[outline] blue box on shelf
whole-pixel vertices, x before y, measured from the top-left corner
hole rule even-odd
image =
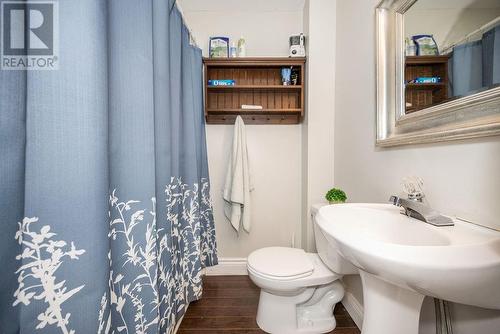
[[[410,81],[410,83],[423,84],[435,83],[439,83],[443,81],[442,80],[441,77],[418,77]]]
[[[208,80],[208,86],[234,86],[235,84],[235,80]]]

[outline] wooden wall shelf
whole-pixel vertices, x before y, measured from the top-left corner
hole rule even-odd
[[[278,90],[285,89],[302,89],[302,85],[292,85],[288,86],[280,85],[235,85],[233,86],[207,86],[208,89],[267,89],[271,90],[278,89]]]
[[[305,58],[251,57],[243,58],[203,58],[204,67],[205,115],[207,124],[233,124],[237,115],[241,115],[246,124],[297,124],[301,122],[304,116],[304,100]],[[292,67],[297,69],[299,73],[297,85],[284,86],[281,82],[281,71],[282,67]],[[229,79],[235,80],[235,86],[208,86],[208,80],[216,80]],[[263,109],[250,110],[241,108],[242,104],[251,105],[261,105]]]
[[[405,96],[406,102],[412,105],[406,107],[406,113],[410,113],[442,103],[448,100],[448,65],[449,56],[444,55],[440,56],[407,56],[405,60],[405,83],[417,77],[432,77],[437,76],[442,78],[442,82],[436,83],[407,83],[405,86]]]

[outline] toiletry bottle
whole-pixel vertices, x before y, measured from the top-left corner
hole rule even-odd
[[[243,37],[239,37],[241,38],[238,41],[238,57],[246,57],[246,43],[244,38]]]
[[[237,57],[237,48],[235,42],[232,42],[230,49],[230,57],[232,58]]]
[[[406,39],[405,37],[405,50],[406,56],[415,56],[416,54],[416,46],[413,40],[407,37]]]

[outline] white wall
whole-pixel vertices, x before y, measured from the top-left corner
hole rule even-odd
[[[223,125],[206,125],[209,163],[219,257],[224,258],[245,257],[253,250],[267,246],[291,246],[293,236],[296,244],[300,244],[301,222],[301,149],[301,125],[250,125],[246,126],[250,161],[255,189],[252,195],[252,229],[250,234],[243,232],[238,236],[224,216],[221,192],[223,187],[233,126]],[[211,1],[187,0],[178,0],[189,26],[197,42],[203,49],[204,56],[208,53],[208,37],[218,35],[227,36],[236,40],[242,35],[246,38],[247,56],[288,56],[288,36],[302,31],[303,26],[302,19],[303,1],[290,0],[254,1],[215,0]]]
[[[346,191],[351,202],[386,202],[391,194],[399,193],[401,189],[400,182],[403,176],[416,175],[424,179],[427,199],[435,208],[447,214],[456,215],[464,215],[478,222],[500,217],[500,137],[495,137],[451,143],[382,149],[375,148],[375,22],[374,9],[380,0],[352,0],[348,1],[337,1],[337,31],[335,133],[335,183]],[[469,334],[474,333],[497,334],[500,327],[500,312],[486,310],[458,305],[453,305],[454,334]],[[433,333],[431,303],[426,301],[422,315],[421,333]],[[361,300],[361,292],[358,277],[351,277],[347,281],[349,290]]]
[[[405,21],[405,36],[410,37],[414,35],[425,34],[432,34],[438,45],[440,51],[445,47],[452,45],[459,41],[467,35],[500,15],[500,8],[489,9],[477,8],[461,9],[439,8],[424,9],[422,8],[412,8],[404,15]],[[478,38],[482,37],[479,34]]]
[[[199,46],[203,49],[203,56],[208,56],[208,41],[210,36],[225,36],[230,38],[230,43],[237,42],[240,36],[244,36],[246,42],[247,56],[288,56],[288,39],[290,35],[302,32],[303,26],[302,19],[303,1],[293,0],[286,1],[282,0],[261,0],[255,1],[233,0],[178,0],[179,4]]]
[[[334,154],[332,145],[334,138],[335,75],[335,49],[336,27],[335,23],[336,9],[336,1],[326,0],[307,0],[304,7],[304,30],[307,36],[307,64],[306,117],[302,129],[303,164],[302,177],[303,209],[302,228],[302,247],[309,251],[314,251],[315,247],[310,209],[313,204],[325,201],[324,197],[327,191],[334,186]]]

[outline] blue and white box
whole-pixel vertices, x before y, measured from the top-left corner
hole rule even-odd
[[[235,84],[235,80],[208,80],[208,85],[211,86],[234,86]]]

